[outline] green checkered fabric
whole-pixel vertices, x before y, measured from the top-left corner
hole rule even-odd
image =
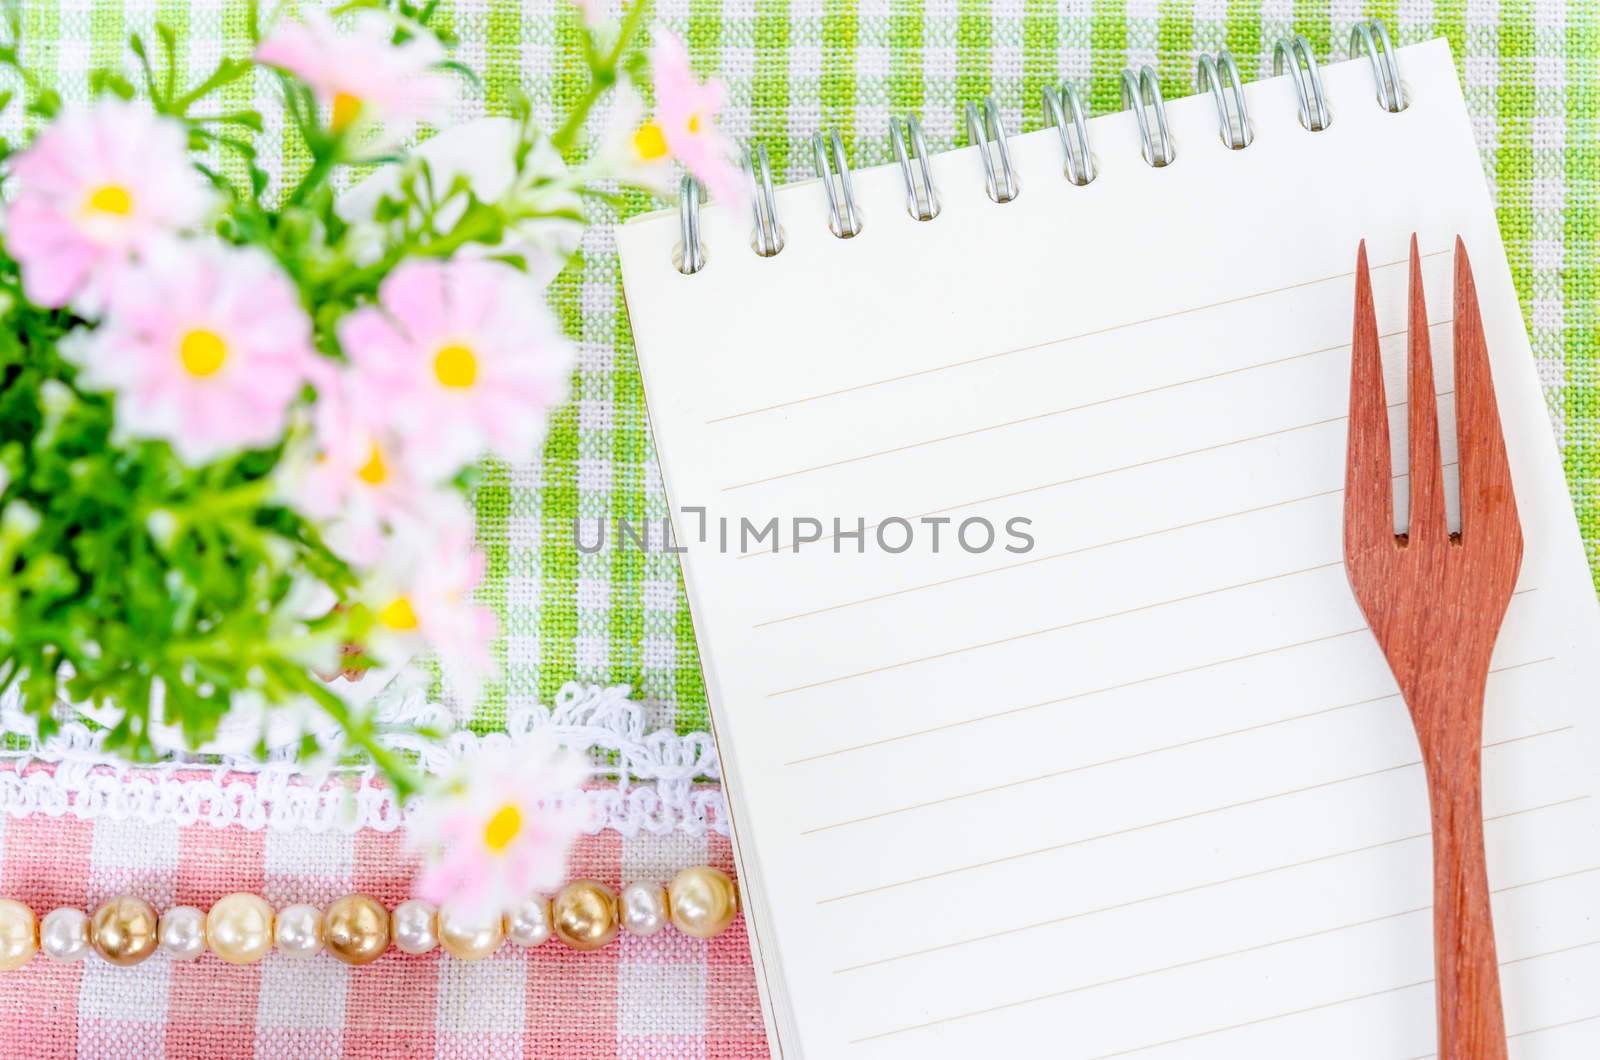
[[[1454,49],[1471,111],[1592,568],[1600,575],[1600,245],[1600,11],[1592,0],[1409,0],[1365,5],[1323,0],[690,0],[657,0],[657,20],[687,40],[701,74],[721,77],[729,87],[728,130],[767,146],[779,179],[811,177],[810,135],[836,127],[856,166],[890,161],[887,122],[892,113],[919,111],[936,150],[965,142],[960,104],[992,94],[1013,130],[1038,128],[1040,89],[1064,77],[1079,84],[1097,114],[1120,107],[1119,73],[1125,65],[1152,64],[1168,97],[1191,93],[1197,55],[1228,47],[1248,77],[1270,75],[1273,41],[1302,32],[1322,58],[1344,58],[1350,25],[1363,14],[1383,18],[1399,45],[1444,35]],[[613,214],[587,233],[580,258],[556,281],[551,300],[581,351],[571,402],[555,416],[543,455],[521,466],[491,466],[477,500],[480,537],[491,558],[485,595],[501,612],[503,674],[474,719],[475,728],[494,729],[508,704],[535,698],[547,702],[568,679],[632,684],[680,732],[705,726],[705,696],[675,557],[610,547],[588,556],[574,546],[574,519],[656,522],[666,515],[620,290],[612,232]],[[179,30],[183,59],[194,72],[248,47],[245,0],[24,0],[27,56],[69,98],[83,94],[88,69],[125,62],[124,37],[160,19]],[[463,103],[460,116],[506,112],[520,87],[547,116],[580,93],[584,77],[574,12],[564,0],[443,0],[443,19],[461,39],[460,57],[485,74],[482,90]],[[269,129],[269,162],[290,172],[303,161]],[[236,89],[239,104],[256,91],[270,116],[269,81]]]

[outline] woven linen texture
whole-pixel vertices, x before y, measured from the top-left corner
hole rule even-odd
[[[20,970],[0,975],[0,1057],[148,1060],[160,1056],[213,1060],[238,1057],[351,1058],[692,1058],[747,1060],[767,1055],[743,921],[712,941],[694,940],[669,928],[646,940],[624,934],[602,951],[578,955],[554,940],[532,950],[509,946],[480,962],[459,962],[438,951],[418,958],[392,950],[372,965],[351,969],[326,953],[299,962],[273,954],[255,966],[231,967],[209,953],[193,963],[175,962],[160,954],[133,968],[116,968],[94,957],[68,966],[37,958]],[[60,905],[90,909],[116,894],[136,893],[160,909],[183,903],[206,909],[223,895],[242,890],[262,894],[276,907],[299,901],[324,906],[352,890],[371,894],[391,907],[407,897],[414,866],[398,833],[286,832],[37,816],[0,820],[0,891],[42,913]],[[711,863],[731,871],[731,852],[721,836],[626,839],[611,831],[582,842],[572,872],[618,886],[626,879],[667,879],[684,865]]]
[[[1128,64],[1153,64],[1169,98],[1190,93],[1197,54],[1229,47],[1248,79],[1270,75],[1272,43],[1287,32],[1305,33],[1319,57],[1344,57],[1350,24],[1366,14],[1385,19],[1398,45],[1444,35],[1454,48],[1592,570],[1600,574],[1600,326],[1596,319],[1600,162],[1600,12],[1591,0],[1416,0],[1371,4],[1317,0],[657,0],[656,19],[688,41],[699,71],[729,83],[728,129],[768,147],[779,180],[811,177],[810,134],[836,127],[857,167],[889,161],[889,115],[919,111],[935,150],[965,142],[959,104],[993,94],[1013,131],[1039,127],[1039,90],[1064,76],[1084,89],[1096,115],[1120,107],[1118,73]],[[392,956],[360,972],[322,958],[302,966],[275,959],[238,971],[213,960],[177,967],[159,957],[129,972],[92,962],[67,968],[39,963],[0,979],[0,1055],[161,1056],[501,1055],[595,1060],[608,1057],[740,1057],[765,1055],[743,934],[705,945],[677,938],[625,942],[601,955],[507,953],[476,966]],[[591,556],[574,548],[574,520],[592,543],[598,519],[658,523],[666,514],[618,282],[609,212],[552,290],[552,303],[580,350],[572,401],[555,416],[544,452],[516,465],[490,465],[477,499],[479,535],[491,561],[483,596],[501,612],[501,675],[471,723],[492,732],[515,704],[550,701],[567,680],[632,684],[658,723],[689,732],[705,728],[705,696],[674,556],[606,546]],[[355,886],[396,902],[408,871],[392,835],[292,835],[35,816],[6,822],[0,845],[0,892],[44,906],[88,903],[120,889],[202,904],[234,887],[260,888],[274,901],[326,901]],[[89,69],[125,61],[124,38],[159,19],[179,30],[181,60],[193,75],[250,46],[244,0],[21,0],[29,65],[70,99],[82,97]],[[566,0],[443,0],[440,17],[461,39],[461,58],[485,73],[483,91],[466,95],[457,116],[507,113],[519,88],[546,117],[578,96],[584,85],[575,19]],[[669,872],[706,857],[705,839],[603,836],[588,842],[583,869],[609,879]],[[231,89],[231,105],[259,104],[268,117],[267,168],[292,177],[305,161],[274,120],[269,78]],[[24,121],[14,104],[0,122],[13,137]],[[714,836],[711,860],[727,860]]]
[[[1600,346],[1597,324],[1597,184],[1600,172],[1600,9],[1582,0],[1411,0],[1367,5],[1330,0],[869,0],[656,0],[656,20],[687,40],[700,73],[724,78],[730,91],[725,126],[740,139],[767,145],[778,180],[811,177],[810,135],[837,128],[856,167],[891,161],[886,124],[891,113],[919,111],[934,150],[965,143],[960,104],[992,94],[1013,131],[1040,127],[1040,89],[1066,77],[1084,89],[1095,114],[1119,108],[1121,68],[1151,63],[1170,98],[1191,93],[1197,54],[1228,47],[1248,79],[1271,75],[1273,41],[1290,32],[1304,33],[1322,58],[1344,58],[1350,25],[1363,14],[1382,17],[1400,44],[1444,35],[1457,57],[1550,412],[1592,568],[1600,572]],[[552,303],[580,350],[571,401],[555,415],[544,452],[516,465],[489,465],[477,499],[479,534],[490,561],[482,596],[501,612],[501,679],[490,687],[472,723],[484,732],[498,726],[509,704],[550,701],[564,682],[628,683],[649,703],[654,721],[686,732],[705,728],[705,695],[675,555],[618,546],[615,531],[594,555],[575,548],[574,525],[593,543],[600,521],[659,526],[667,515],[621,296],[609,210],[583,240],[581,257],[554,283]],[[91,68],[127,63],[125,38],[160,19],[179,30],[181,60],[193,75],[250,46],[245,0],[23,0],[25,53],[31,66],[69,98],[83,96]],[[546,119],[578,97],[586,85],[574,11],[568,0],[442,0],[439,18],[461,39],[460,57],[485,75],[482,90],[465,91],[457,117],[508,113],[519,90]],[[265,160],[270,171],[292,177],[305,163],[301,148],[283,137],[271,78],[230,88],[230,105],[259,105],[270,121]],[[0,128],[14,136],[24,118],[13,104]],[[1238,249],[1247,253],[1252,234],[1242,225]],[[651,205],[634,195],[631,210]]]

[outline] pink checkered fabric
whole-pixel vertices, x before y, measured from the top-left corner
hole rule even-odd
[[[436,953],[417,958],[392,950],[373,965],[350,969],[325,953],[305,962],[272,955],[253,967],[228,966],[211,954],[186,964],[158,955],[133,968],[116,968],[96,958],[65,966],[39,957],[18,971],[0,974],[0,1056],[33,1058],[412,1057],[527,1057],[542,1060],[750,1060],[768,1057],[746,935],[742,921],[713,941],[699,941],[668,930],[648,940],[625,935],[597,953],[577,954],[554,942],[529,950],[508,946],[493,958],[468,964]],[[233,891],[259,892],[276,906],[302,901],[322,906],[352,890],[370,893],[392,907],[406,896],[415,865],[404,853],[402,833],[280,831],[38,815],[0,820],[0,896],[19,899],[41,914],[60,905],[89,909],[117,893],[137,894],[158,907],[208,904]],[[682,867],[706,862],[731,870],[730,848],[722,836],[625,837],[607,831],[582,842],[573,871],[615,885],[634,879],[666,879]]]

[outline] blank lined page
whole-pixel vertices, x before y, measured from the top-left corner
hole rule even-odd
[[[707,208],[704,272],[675,272],[676,213],[628,224],[619,235],[629,310],[707,681],[774,1052],[790,1060],[1003,1056],[1412,1060],[1434,1051],[1429,813],[1416,742],[1392,677],[1352,597],[1340,557],[1355,248],[1368,240],[1396,450],[1405,453],[1405,253],[1414,230],[1423,253],[1452,519],[1455,463],[1451,378],[1451,249],[1459,232],[1473,258],[1527,551],[1489,679],[1484,753],[1488,862],[1512,1056],[1546,1058],[1600,1055],[1600,879],[1583,719],[1600,687],[1600,617],[1448,48],[1436,41],[1399,52],[1410,108],[1383,112],[1365,60],[1323,69],[1333,125],[1318,134],[1301,128],[1287,78],[1247,86],[1255,144],[1226,150],[1209,96],[1169,103],[1177,161],[1159,170],[1142,162],[1131,114],[1089,123],[1100,176],[1085,188],[1067,183],[1054,129],[1012,138],[1021,196],[1004,206],[988,201],[974,148],[932,160],[944,212],[926,224],[909,218],[896,166],[854,175],[864,229],[852,240],[831,235],[821,185],[787,186],[776,197],[787,246],[772,259],[751,252],[748,219]]]

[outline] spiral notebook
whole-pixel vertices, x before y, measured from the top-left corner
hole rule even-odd
[[[900,164],[854,172],[850,182],[788,184],[772,197],[773,231],[715,205],[644,217],[619,231],[625,290],[723,766],[751,938],[775,1056],[796,1060],[1042,1056],[1410,1060],[1434,1052],[1429,814],[1416,742],[1393,680],[1353,600],[1341,562],[1341,505],[1356,245],[1368,241],[1398,456],[1404,455],[1403,358],[1407,241],[1418,232],[1437,363],[1448,489],[1455,490],[1449,342],[1451,249],[1461,234],[1475,270],[1528,547],[1489,683],[1484,754],[1489,871],[1512,1056],[1600,1056],[1600,860],[1593,827],[1591,714],[1600,682],[1600,615],[1449,48],[1441,40],[1397,51],[1407,106],[1386,110],[1367,57],[1322,67],[1319,97],[1305,70],[1245,86],[1252,142],[1244,147],[1230,88],[1156,105],[1110,115],[1086,122],[1094,178],[1085,185],[1077,127],[1043,129],[928,159],[939,212],[931,219],[914,135]]]

